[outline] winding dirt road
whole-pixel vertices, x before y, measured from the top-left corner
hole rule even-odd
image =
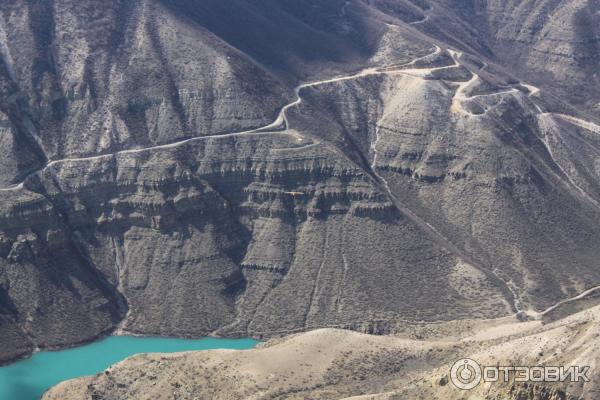
[[[356,73],[305,83],[294,88],[294,91],[296,99],[282,107],[275,120],[271,123],[261,127],[253,129],[229,133],[225,133],[201,136],[185,139],[171,143],[141,148],[121,150],[116,152],[99,155],[59,159],[50,161],[40,169],[30,173],[21,182],[4,188],[0,188],[0,191],[13,191],[22,190],[24,181],[31,176],[44,171],[54,166],[62,163],[88,161],[108,158],[119,155],[140,153],[164,149],[175,148],[191,142],[205,140],[215,138],[222,138],[246,135],[259,135],[290,134],[285,132],[290,126],[287,116],[287,111],[293,107],[300,105],[303,101],[300,93],[302,89],[374,75],[390,74],[401,72],[393,70],[385,70],[386,67],[371,67]],[[435,50],[431,53],[415,59],[408,63],[396,66],[395,69],[399,69],[412,65],[417,62],[439,54],[441,50],[440,46],[435,46]]]

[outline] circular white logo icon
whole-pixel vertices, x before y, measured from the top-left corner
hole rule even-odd
[[[464,390],[469,390],[474,388],[482,381],[482,371],[480,365],[474,360],[465,358],[457,361],[451,368],[450,377],[453,384],[458,388]]]

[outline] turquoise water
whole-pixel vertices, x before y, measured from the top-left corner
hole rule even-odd
[[[204,338],[195,340],[148,337],[112,336],[87,345],[59,351],[36,353],[29,359],[14,363],[0,368],[0,400],[38,400],[47,389],[62,381],[83,376],[96,374],[129,356],[140,353],[157,352],[176,352],[194,350],[203,350],[223,348],[228,349],[251,349],[259,342],[252,339],[234,339]]]

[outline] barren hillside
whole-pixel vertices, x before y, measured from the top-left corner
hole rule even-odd
[[[322,328],[346,328],[361,332],[385,334],[406,332],[421,324],[532,315],[600,285],[600,135],[598,103],[598,4],[594,1],[463,2],[442,0],[312,1],[90,1],[0,2],[0,272],[0,362],[26,356],[35,349],[71,346],[113,332],[189,337],[207,335],[271,337]]]
[[[497,400],[590,400],[598,398],[598,342],[600,309],[596,306],[559,321],[543,324],[539,321],[524,323],[509,319],[476,323],[472,321],[456,325],[441,325],[428,327],[439,336],[420,340],[388,336],[375,336],[333,329],[321,329],[266,343],[257,349],[245,351],[213,351],[172,354],[150,354],[135,356],[110,368],[98,376],[69,381],[54,388],[44,396],[44,400],[99,398],[107,400],[129,398],[141,399],[204,398],[233,399],[361,399],[391,400],[410,399],[445,400],[474,399]],[[450,381],[451,366],[458,360],[467,357],[483,365],[537,365],[592,366],[588,383],[526,383],[512,382],[483,383],[469,391],[458,390]]]

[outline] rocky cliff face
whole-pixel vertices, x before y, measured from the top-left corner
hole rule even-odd
[[[35,348],[72,345],[114,330],[176,336],[225,335],[266,337],[321,327],[341,327],[375,333],[397,332],[426,322],[499,317],[515,313],[541,311],[600,283],[597,265],[600,234],[599,126],[592,117],[553,95],[568,92],[545,79],[537,88],[520,79],[520,69],[507,73],[502,57],[462,36],[471,11],[464,6],[447,13],[458,23],[445,26],[434,18],[451,5],[441,2],[265,2],[240,0],[233,2],[144,1],[103,3],[62,1],[20,2],[1,5],[0,142],[3,152],[0,195],[0,301],[1,361],[27,354]],[[554,71],[555,64],[538,61],[538,67]],[[567,55],[554,61],[566,66]]]

